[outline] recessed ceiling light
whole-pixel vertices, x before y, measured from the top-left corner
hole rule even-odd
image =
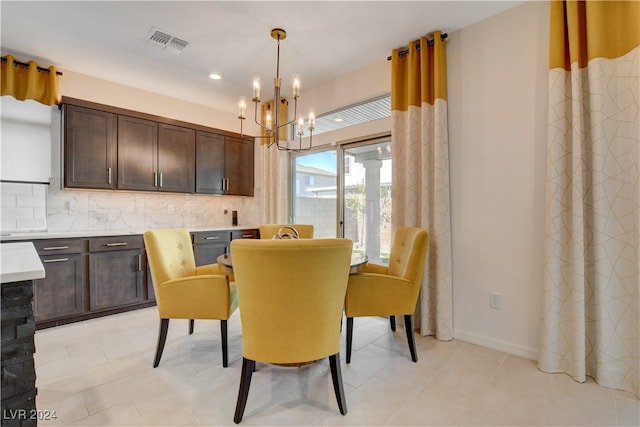
[[[213,79],[214,80],[219,80],[223,77],[219,74],[217,73],[211,73],[210,75],[209,73],[209,78]]]
[[[337,122],[343,122],[343,119],[341,118],[335,118],[334,121]]]

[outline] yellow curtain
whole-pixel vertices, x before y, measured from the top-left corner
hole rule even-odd
[[[638,1],[568,1],[554,0],[551,4],[550,53],[550,69],[562,68],[570,72],[572,63],[577,63],[580,69],[586,67],[590,61],[596,58],[618,58],[628,53],[640,44],[640,9]]]
[[[8,55],[2,58],[1,65],[1,96],[10,95],[19,100],[23,101],[27,99],[31,99],[46,105],[55,105],[59,103],[58,86],[58,77],[55,66],[50,66],[47,71],[38,70],[38,64],[33,60],[28,62],[28,66],[18,64],[13,55]]]
[[[441,32],[436,32],[433,36],[433,46],[428,46],[429,38],[423,37],[419,40],[410,43],[406,53],[401,56],[401,49],[394,49],[392,56],[392,110],[407,111],[409,106],[421,107],[422,103],[433,105],[436,99],[447,100],[446,84],[446,62],[445,43],[441,38]],[[416,46],[420,44],[420,51]]]
[[[394,230],[402,226],[414,226],[427,229],[430,234],[429,251],[422,285],[421,294],[415,316],[415,323],[422,335],[435,335],[437,339],[448,340],[453,339],[451,245],[449,186],[448,133],[446,87],[446,66],[445,43],[441,37],[441,31],[432,34],[433,45],[429,45],[427,36],[409,44],[407,52],[401,55],[401,49],[392,51],[391,89],[392,115],[392,155],[393,159],[392,180],[392,226]]]
[[[582,383],[590,376],[599,384],[610,388],[626,390],[640,397],[640,250],[640,143],[639,132],[640,66],[640,2],[634,1],[552,1],[550,18],[549,103],[548,113],[545,266],[543,289],[543,317],[538,367],[545,372],[564,372]]]
[[[280,104],[279,115],[279,123],[286,123],[288,116],[288,100],[285,98],[281,98]],[[273,115],[274,108],[274,100],[261,104],[261,122],[264,126],[266,122],[266,112],[271,111]],[[279,130],[278,135],[280,141],[288,141],[288,127],[284,126]],[[266,144],[270,143],[270,139],[266,137],[267,133],[265,129],[261,128],[261,144]],[[274,116],[272,120],[276,120]]]

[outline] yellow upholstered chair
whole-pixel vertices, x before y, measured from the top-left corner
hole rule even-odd
[[[238,306],[235,286],[231,285],[223,270],[216,264],[196,266],[190,233],[185,228],[148,230],[143,234],[148,261],[151,272],[160,321],[158,342],[153,367],[158,366],[165,344],[170,319],[190,319],[189,333],[193,333],[193,319],[216,319],[221,321],[222,354],[224,368],[228,363],[227,334],[227,321]]]
[[[292,238],[311,239],[314,237],[314,226],[309,224],[263,224],[259,226],[261,239],[272,239],[276,235],[280,233],[295,236]],[[297,236],[295,235],[297,231]]]
[[[290,240],[258,239],[239,239],[231,241],[231,252],[239,299],[243,346],[243,364],[234,422],[239,423],[242,419],[247,401],[251,379],[257,361],[273,364],[297,365],[315,361],[328,357],[335,392],[340,412],[344,415],[347,411],[340,366],[340,325],[350,266],[352,241],[347,239],[294,239]]]
[[[412,360],[417,363],[417,356],[414,345],[412,320],[421,286],[428,248],[429,235],[427,231],[417,227],[401,227],[396,232],[390,254],[388,267],[371,263],[367,265],[364,272],[350,275],[345,302],[345,311],[347,322],[346,362],[350,363],[352,346],[353,324],[353,317],[370,316],[390,316],[391,329],[395,331],[395,320],[394,315],[404,315],[406,334]]]

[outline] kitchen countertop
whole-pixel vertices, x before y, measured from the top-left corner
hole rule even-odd
[[[44,267],[33,244],[29,242],[20,242],[18,243],[9,243],[0,245],[1,251],[1,267],[0,271],[1,283],[8,283],[45,278],[45,272]]]
[[[4,242],[28,240],[55,239],[56,238],[81,238],[107,236],[136,235],[142,235],[147,230],[85,230],[83,231],[44,231],[22,232],[9,232],[0,234],[0,241]],[[258,229],[260,226],[217,226],[219,227],[199,228],[193,228],[185,227],[191,232],[210,231],[214,231]]]

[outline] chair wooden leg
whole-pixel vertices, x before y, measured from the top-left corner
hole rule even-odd
[[[161,318],[159,326],[159,333],[158,337],[156,353],[153,365],[154,369],[158,366],[162,355],[166,340],[169,322],[169,319]]]
[[[346,401],[343,384],[341,372],[340,359],[339,353],[329,356],[332,379],[334,389],[336,397],[340,412],[342,415],[346,415],[347,411]]]
[[[389,318],[391,330],[394,332],[396,331],[396,320],[394,315],[391,315]]]
[[[189,322],[189,335],[193,334],[194,330],[194,319],[190,319]]]
[[[221,333],[222,349],[223,367],[227,368],[228,364],[228,350],[227,343],[228,339],[227,334],[227,320],[221,320],[220,327]]]
[[[347,317],[347,321],[346,352],[347,352],[346,357],[346,363],[349,364],[351,360],[352,343],[353,327],[353,317]]]
[[[234,418],[234,422],[237,424],[241,422],[246,405],[252,376],[255,369],[255,361],[243,357],[243,362],[239,389],[237,403]]]
[[[417,362],[418,360],[414,342],[413,329],[412,320],[411,315],[404,315],[405,330],[410,351],[412,360],[413,362]]]

